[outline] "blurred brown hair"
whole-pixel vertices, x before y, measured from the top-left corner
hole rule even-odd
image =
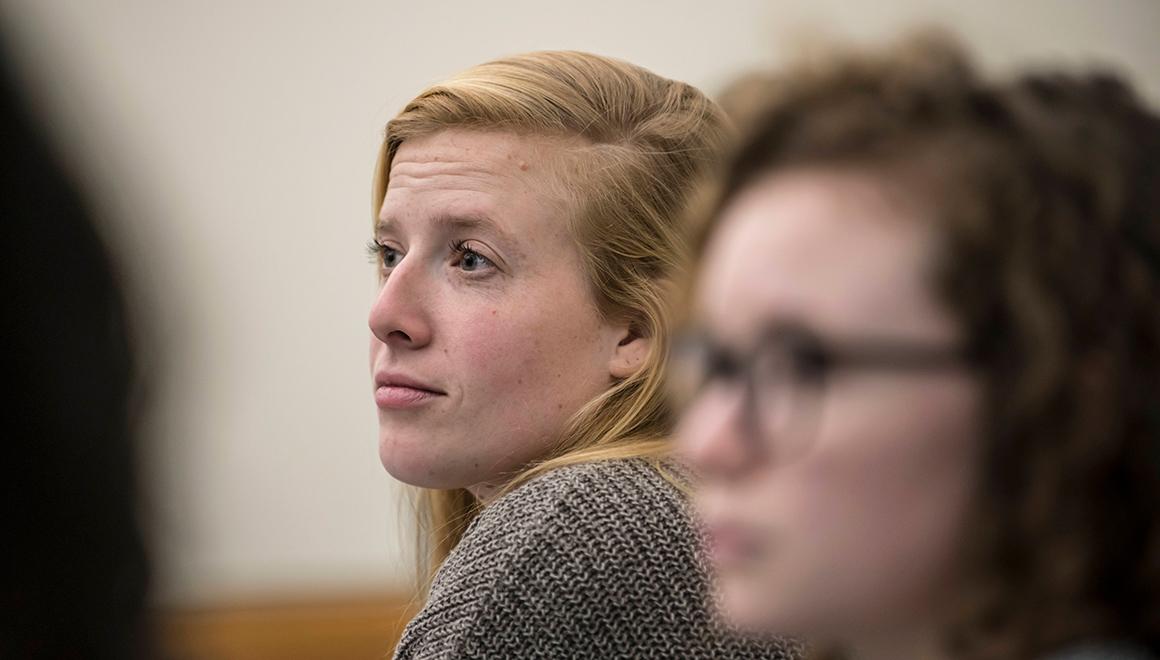
[[[979,77],[962,51],[943,35],[923,32],[884,52],[838,54],[804,63],[783,75],[753,77],[730,90],[730,113],[751,125],[716,189],[702,201],[693,244],[699,253],[712,233],[718,213],[740,189],[773,171],[805,166],[857,168],[925,202],[942,240],[930,283],[963,326],[988,402],[975,511],[968,523],[964,562],[970,593],[963,593],[959,619],[945,634],[949,651],[960,658],[1031,657],[1075,640],[1129,639],[1156,649],[1160,642],[1160,425],[1160,119],[1142,105],[1128,85],[1112,75],[1046,72],[995,85]]]

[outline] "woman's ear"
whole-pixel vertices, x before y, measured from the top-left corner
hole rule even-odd
[[[615,379],[623,379],[632,376],[644,365],[652,345],[651,338],[643,335],[635,326],[624,327],[619,337],[609,364],[610,375]]]

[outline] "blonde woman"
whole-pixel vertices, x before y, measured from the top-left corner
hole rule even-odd
[[[678,221],[685,194],[716,156],[725,130],[720,111],[696,89],[619,61],[577,52],[539,52],[484,64],[422,92],[388,124],[376,173],[373,251],[380,266],[380,289],[370,313],[371,359],[382,465],[396,478],[425,490],[424,523],[434,573],[425,607],[406,628],[396,658],[519,657],[785,657],[780,643],[755,643],[728,636],[710,619],[703,562],[676,475],[663,462],[671,420],[662,395],[666,284],[680,252]]]

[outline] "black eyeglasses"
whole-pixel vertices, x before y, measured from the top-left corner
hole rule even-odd
[[[741,355],[717,344],[704,332],[685,332],[677,337],[670,357],[669,380],[674,403],[685,410],[713,383],[726,383],[744,387],[743,416],[747,440],[755,450],[765,454],[773,451],[778,462],[789,461],[810,450],[827,383],[835,372],[846,370],[875,370],[925,372],[961,368],[970,362],[966,352],[957,347],[935,346],[906,341],[870,340],[840,345],[827,343],[809,329],[796,325],[779,325],[762,334],[754,349]]]

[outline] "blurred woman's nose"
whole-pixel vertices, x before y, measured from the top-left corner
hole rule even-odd
[[[677,433],[677,449],[680,457],[707,479],[718,479],[734,477],[751,466],[754,459],[753,453],[748,447],[746,426],[743,422],[743,397],[738,394],[721,391],[707,391],[683,414]]]
[[[420,348],[430,343],[432,334],[429,311],[433,289],[430,281],[425,281],[420,262],[409,262],[405,259],[381,282],[379,291],[370,311],[369,326],[374,336],[383,343],[398,349],[413,349]]]

